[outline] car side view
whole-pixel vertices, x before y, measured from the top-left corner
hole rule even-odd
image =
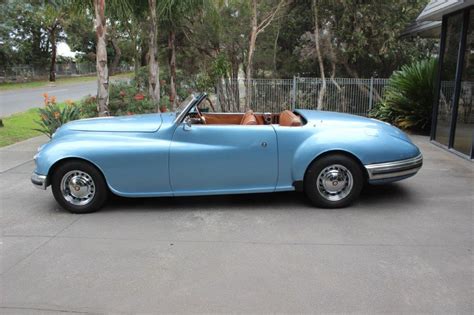
[[[401,180],[416,174],[422,165],[422,155],[406,134],[389,124],[372,119],[345,114],[312,110],[286,110],[280,113],[255,113],[250,110],[244,113],[227,113],[205,112],[201,109],[209,102],[206,93],[189,96],[179,107],[176,112],[130,116],[86,119],[70,122],[58,129],[50,141],[38,149],[35,159],[36,167],[31,178],[32,183],[43,190],[51,186],[54,197],[63,208],[75,213],[85,213],[98,210],[104,205],[110,193],[126,197],[151,197],[257,193],[302,190],[316,207],[335,208],[348,206],[356,199],[365,183],[380,184]]]

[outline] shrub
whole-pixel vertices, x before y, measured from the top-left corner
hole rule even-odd
[[[89,96],[85,98],[78,104],[78,106],[80,113],[80,117],[83,118],[89,118],[96,117],[98,116],[97,101],[96,97],[94,96]]]
[[[149,67],[147,66],[143,66],[145,67],[140,67],[137,72],[137,74],[131,81],[131,85],[134,86],[140,90],[144,91],[148,88],[149,80]]]
[[[157,112],[157,107],[152,102],[146,93],[132,84],[126,83],[117,83],[111,86],[109,98],[109,111],[110,115],[114,116],[138,114]]]
[[[434,87],[437,64],[435,59],[427,59],[403,66],[400,71],[394,72],[390,78],[388,85],[381,102],[374,107],[370,114],[370,116],[396,125],[401,128],[427,132],[430,128],[432,107],[434,100],[435,89]]]
[[[53,133],[55,132],[57,128],[70,121],[75,120],[80,118],[80,112],[79,107],[75,106],[74,102],[69,101],[64,105],[57,105],[55,96],[49,97],[47,93],[43,94],[45,107],[39,109],[40,117],[40,121],[36,121],[40,127],[34,130],[39,131],[51,138]]]

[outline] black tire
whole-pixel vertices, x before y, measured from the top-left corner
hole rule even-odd
[[[325,208],[340,208],[348,206],[356,200],[360,193],[365,183],[365,176],[358,162],[348,156],[341,154],[330,154],[317,159],[307,169],[304,180],[304,191],[314,206]],[[334,192],[325,188],[334,189]],[[335,187],[327,187],[332,185]]]
[[[108,199],[109,191],[102,173],[94,166],[86,162],[78,160],[71,161],[68,161],[58,166],[52,173],[51,180],[52,190],[54,197],[61,207],[73,213],[81,214],[94,212],[102,208]],[[72,195],[67,196],[74,201],[68,201],[61,190],[61,183],[66,174],[73,172],[70,176],[78,175],[76,176],[87,176],[88,182],[90,184],[87,189],[92,190],[87,192],[91,194],[90,200],[82,200],[85,204],[75,204],[72,202],[78,202],[82,201],[77,197],[77,201]],[[89,182],[91,178],[93,182]]]

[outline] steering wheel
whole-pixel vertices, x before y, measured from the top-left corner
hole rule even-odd
[[[195,106],[196,112],[202,124],[206,124],[206,120],[204,116],[202,114],[198,106]]]

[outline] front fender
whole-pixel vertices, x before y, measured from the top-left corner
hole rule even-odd
[[[96,166],[103,174],[110,189],[118,195],[134,197],[153,195],[170,195],[171,191],[169,183],[168,159],[169,141],[157,138],[152,135],[116,134],[79,133],[55,139],[43,147],[36,157],[36,174],[48,175],[51,168],[58,162],[70,158],[75,158],[85,160]]]

